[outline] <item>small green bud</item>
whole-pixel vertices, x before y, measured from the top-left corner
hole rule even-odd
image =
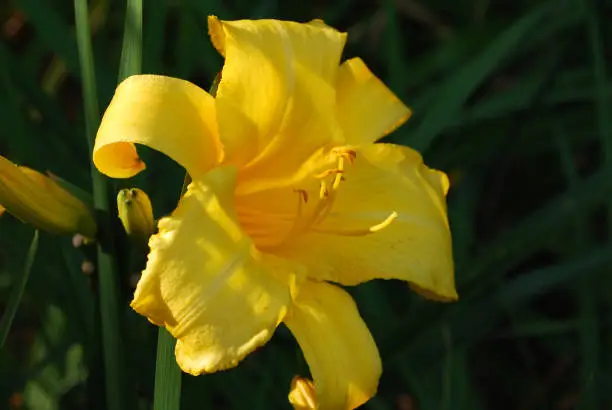
[[[117,198],[118,215],[128,236],[137,243],[142,244],[146,244],[149,237],[153,234],[155,227],[151,202],[147,194],[143,191],[137,188],[124,189],[119,192]]]

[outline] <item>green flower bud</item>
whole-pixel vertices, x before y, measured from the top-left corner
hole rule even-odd
[[[5,210],[24,222],[28,223],[39,229],[58,234],[72,234],[79,233],[88,238],[94,238],[97,230],[93,210],[82,201],[61,186],[52,179],[36,171],[26,167],[16,165],[0,155],[0,214]]]
[[[153,234],[155,227],[151,202],[147,194],[143,191],[137,188],[124,189],[119,192],[117,198],[118,215],[128,236],[137,243],[144,244],[148,243],[148,238]]]

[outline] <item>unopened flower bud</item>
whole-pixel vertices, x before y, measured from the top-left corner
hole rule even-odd
[[[155,222],[153,217],[152,206],[148,195],[143,191],[137,188],[124,189],[119,192],[117,198],[118,215],[128,236],[138,243],[142,244],[146,244],[149,238],[153,233],[155,229]]]
[[[6,211],[24,222],[28,223],[39,229],[58,234],[69,234],[80,233],[89,238],[94,238],[97,230],[93,212],[87,205],[50,178],[36,171],[26,167],[18,166],[0,155],[0,200],[1,206],[0,215],[6,207]]]
[[[297,376],[293,378],[291,385],[291,390],[288,396],[289,401],[293,406],[295,410],[314,410],[316,407],[316,398],[314,385],[311,380]]]

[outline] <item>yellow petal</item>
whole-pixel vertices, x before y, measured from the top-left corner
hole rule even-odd
[[[34,170],[24,167],[19,167],[0,155],[0,203],[15,217],[40,229],[57,234],[69,234],[80,233],[90,238],[94,238],[97,228],[93,214],[89,207],[50,178]]]
[[[0,206],[0,215],[1,215],[5,212],[5,208],[1,205]]]
[[[183,371],[196,375],[233,367],[245,356],[268,340],[286,313],[299,268],[294,264],[275,257],[259,253],[237,223],[233,204],[236,170],[232,166],[218,168],[193,181],[173,214],[159,221],[159,232],[150,239],[151,250],[146,268],[138,284],[131,307],[154,323],[166,327],[177,340],[176,353],[177,362]]]
[[[337,85],[337,114],[344,133],[346,144],[357,145],[372,143],[386,135],[405,122],[409,117],[411,112],[383,82],[376,77],[372,73],[360,58],[354,58],[344,62],[339,71]]]
[[[330,284],[305,281],[291,310],[284,322],[296,338],[308,363],[315,384],[317,408],[324,410],[336,410],[353,409],[361,405],[375,395],[382,370],[382,366],[376,345],[366,325],[360,316],[356,306],[350,295],[338,287]]]
[[[189,82],[175,78],[153,75],[138,75],[127,78],[119,85],[111,102],[105,113],[96,137],[93,160],[97,168],[106,175],[117,178],[129,178],[143,170],[145,166],[136,151],[134,143],[142,144],[166,154],[185,168],[192,176],[197,177],[218,163],[222,155],[217,134],[215,101],[207,92]]]
[[[328,280],[352,286],[375,278],[404,280],[412,284],[425,295],[443,300],[453,300],[457,298],[454,282],[451,236],[447,219],[445,196],[448,186],[446,175],[425,166],[420,155],[410,148],[387,144],[371,144],[357,150],[354,165],[347,165],[328,216],[320,223],[305,233],[295,236],[273,252],[280,256],[297,260],[308,267],[308,275],[318,280]],[[380,227],[385,220],[389,226]]]
[[[275,177],[293,172],[313,151],[339,137],[340,132],[335,116],[335,84],[340,58],[347,36],[318,21],[306,24],[274,20],[259,20],[221,21],[214,17],[209,17],[209,31],[214,45],[226,59],[216,96],[218,123],[227,161],[239,165],[249,162],[248,166],[241,170],[241,184],[247,179]]]

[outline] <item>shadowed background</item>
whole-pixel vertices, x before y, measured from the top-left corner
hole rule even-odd
[[[447,306],[424,300],[398,282],[375,282],[350,289],[380,348],[384,369],[378,395],[363,407],[372,410],[511,410],[570,409],[595,410],[612,408],[612,310],[612,121],[610,61],[612,1],[576,0],[530,1],[459,0],[341,0],[333,1],[215,0],[143,1],[143,72],[183,77],[207,89],[223,62],[207,38],[206,16],[213,13],[223,19],[270,17],[303,21],[318,18],[350,34],[344,57],[360,56],[414,111],[412,119],[386,140],[411,146],[423,152],[427,163],[448,173],[452,181],[449,202],[460,302]],[[96,305],[96,277],[82,263],[94,257],[94,251],[75,249],[70,238],[57,238],[42,233],[38,253],[8,339],[0,353],[0,409],[105,409]],[[90,180],[72,2],[57,0],[0,1],[0,153],[18,163],[51,172],[89,191]],[[202,377],[183,376],[182,409],[288,409],[287,395],[293,374],[307,375],[307,367],[288,330],[281,328],[269,344],[250,356],[236,369]],[[127,307],[138,262],[123,272],[121,298],[127,390],[137,393],[138,409],[151,409],[155,363],[156,329]],[[90,0],[90,19],[100,106],[107,106],[117,81],[125,12],[123,1]],[[157,218],[173,210],[180,193],[184,170],[158,153],[141,150],[149,169],[131,181],[114,181],[115,188],[139,186],[150,194]],[[33,229],[5,214],[0,220],[0,312],[23,271]]]

